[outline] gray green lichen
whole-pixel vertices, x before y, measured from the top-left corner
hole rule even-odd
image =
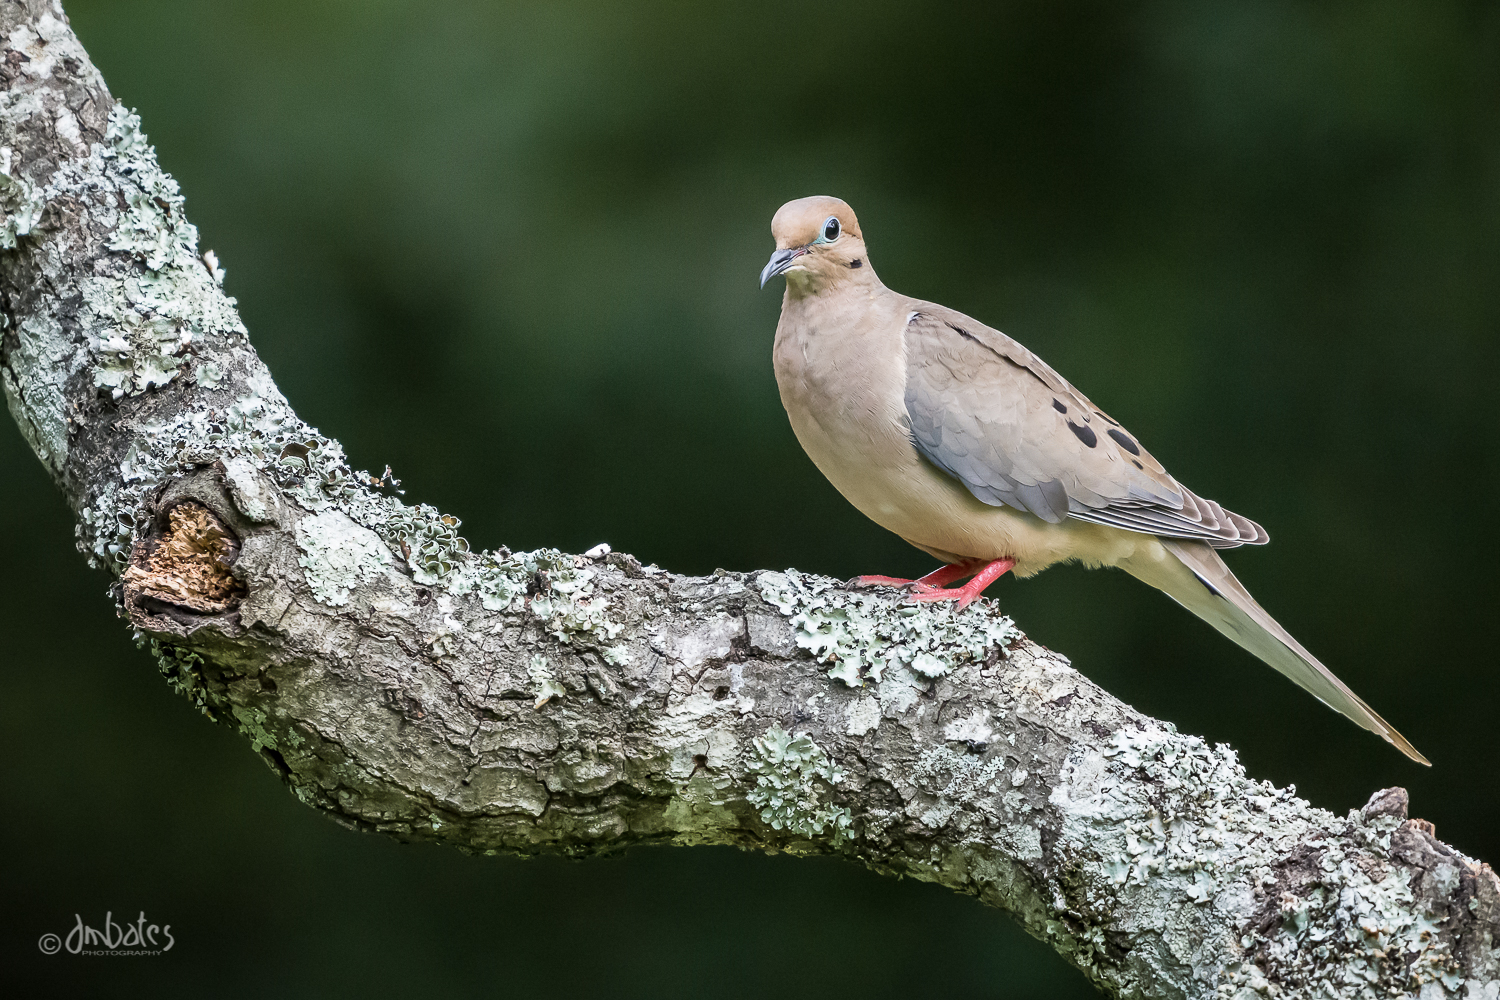
[[[528,665],[528,675],[536,686],[534,708],[541,709],[550,699],[563,697],[567,690],[556,680],[551,670],[548,658],[539,654],[533,654]]]
[[[28,235],[39,220],[46,205],[46,198],[25,177],[13,175],[12,170],[13,151],[8,147],[2,147],[0,151],[0,210],[4,211],[4,220],[0,227],[0,250],[17,248],[19,237]]]
[[[807,733],[789,734],[778,725],[773,725],[764,735],[752,741],[755,756],[746,769],[756,778],[756,785],[747,793],[747,800],[760,810],[760,818],[774,829],[783,829],[809,839],[829,831],[835,847],[848,838],[852,825],[851,810],[826,801],[826,792],[819,782],[831,787],[840,783],[845,775]]]
[[[338,511],[327,510],[318,514],[301,518],[296,525],[296,541],[301,553],[298,560],[310,589],[318,602],[335,607],[348,604],[352,590],[379,577],[393,563],[389,549],[375,533],[357,524]]]
[[[154,151],[140,131],[139,117],[118,104],[111,112],[103,146],[95,146],[97,156],[114,161],[126,193],[108,247],[131,256],[143,265],[143,272],[118,280],[86,282],[83,292],[103,329],[89,342],[96,360],[94,383],[117,399],[167,384],[179,374],[193,344],[212,334],[244,334],[233,300],[217,292],[223,274],[208,265],[198,253],[198,232],[183,214],[183,199],[176,181],[158,167]]]
[[[1318,883],[1305,895],[1282,894],[1278,921],[1262,933],[1253,929],[1234,940],[1246,959],[1214,974],[1220,996],[1281,995],[1277,980],[1310,984],[1305,996],[1368,1000],[1393,995],[1427,995],[1438,985],[1455,995],[1462,984],[1458,963],[1441,942],[1431,915],[1414,911],[1409,872],[1396,864],[1370,865],[1370,855],[1388,857],[1397,819],[1353,811],[1343,820],[1267,782],[1249,780],[1232,749],[1155,725],[1142,730],[1121,728],[1104,751],[1076,746],[1049,801],[1064,821],[1056,848],[1064,856],[1093,859],[1073,887],[1072,910],[1160,914],[1165,922],[1161,932],[1179,961],[1190,961],[1198,939],[1223,930],[1217,915],[1241,915],[1276,885],[1276,866],[1297,850],[1317,845]],[[1069,928],[1053,920],[1046,927],[1058,947],[1087,969],[1093,954],[1104,945],[1097,925]],[[1356,859],[1352,849],[1369,848]]]
[[[158,665],[158,669],[174,692],[187,698],[202,712],[212,718],[213,714],[207,705],[207,692],[202,675],[204,660],[197,652],[181,647],[149,639],[137,631],[135,638],[137,646],[147,645]]]
[[[259,752],[264,746],[274,750],[278,749],[276,736],[264,727],[268,717],[265,711],[259,708],[239,705],[232,705],[231,712],[238,722],[240,733],[250,739],[252,752]]]
[[[962,663],[983,661],[993,650],[1020,635],[1010,618],[995,615],[983,599],[961,611],[946,603],[924,606],[907,601],[905,595],[890,591],[847,592],[837,581],[792,570],[759,574],[757,582],[762,596],[792,620],[799,645],[830,666],[828,675],[851,687],[863,686],[867,678],[878,684],[887,668],[898,664],[928,679],[941,676]]]

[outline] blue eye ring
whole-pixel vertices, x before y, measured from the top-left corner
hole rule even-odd
[[[838,239],[841,234],[841,224],[836,216],[831,216],[823,223],[821,241],[824,242],[832,242]]]

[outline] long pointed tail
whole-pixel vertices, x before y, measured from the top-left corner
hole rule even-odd
[[[1139,557],[1121,563],[1121,568],[1169,596],[1338,712],[1390,742],[1413,760],[1428,766],[1430,762],[1263,610],[1210,546],[1203,542],[1159,539],[1172,558],[1157,560]]]

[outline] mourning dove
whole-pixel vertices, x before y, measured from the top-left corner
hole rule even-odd
[[[1012,338],[949,308],[897,294],[882,283],[872,268],[857,218],[845,201],[819,196],[788,202],[771,223],[777,247],[760,278],[786,275],[786,289],[774,346],[774,366],[782,400],[795,434],[815,464],[854,507],[945,565],[917,581],[861,576],[863,585],[908,585],[916,601],[955,600],[963,608],[1006,571],[1025,578],[1059,562],[1075,560],[1089,567],[1115,566],[1163,592],[1324,702],[1425,765],[1430,762],[1262,609],[1219,557],[1216,550],[1269,541],[1263,527],[1185,489],[1130,433],[1038,358]],[[963,587],[946,586],[971,576]]]

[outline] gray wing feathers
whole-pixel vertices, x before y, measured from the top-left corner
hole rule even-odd
[[[1061,522],[1071,512],[1068,491],[1058,479],[1036,479],[1018,470],[1016,465],[998,445],[983,423],[958,409],[944,405],[935,394],[909,382],[905,398],[914,442],[921,453],[941,469],[964,483],[975,497],[992,506],[1003,505],[1031,513],[1051,523]]]
[[[1074,517],[1081,519],[1170,538],[1205,541],[1215,548],[1231,548],[1247,544],[1263,544],[1269,540],[1268,533],[1256,523],[1240,515],[1227,511],[1215,502],[1205,500],[1184,489],[1182,509],[1163,509],[1161,505],[1119,503],[1100,509],[1085,508],[1080,503],[1073,512]]]
[[[1203,540],[1218,548],[1264,543],[1269,536],[1256,524],[1184,489],[1128,433],[1029,351],[1006,336],[942,307],[921,303],[906,327],[906,403],[914,447],[938,468],[961,481],[983,503],[1025,511],[1054,524],[1068,517],[1166,537]]]

